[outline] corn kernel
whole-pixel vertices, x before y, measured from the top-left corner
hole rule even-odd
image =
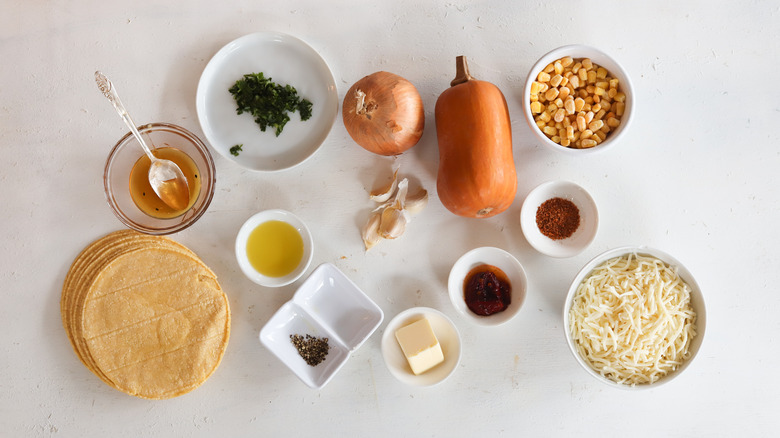
[[[606,122],[608,127],[614,128],[618,127],[620,124],[620,120],[614,117],[608,117]]]
[[[612,105],[607,99],[602,99],[600,102],[601,105],[603,109],[608,110],[610,110]]]
[[[541,83],[539,91],[540,94],[544,93],[549,89],[549,85],[545,83]]]
[[[576,110],[578,112],[582,110],[585,103],[584,99],[580,98],[582,97],[577,97],[579,98],[574,99],[575,108],[575,112]]]
[[[538,94],[534,94],[530,96],[530,101],[533,102],[538,102],[539,100],[539,96]]]
[[[560,61],[555,61],[553,65],[554,65],[554,72],[559,75],[560,74],[563,72],[563,67]]]
[[[539,92],[541,88],[541,83],[537,81],[533,81],[530,88],[530,94],[533,95],[537,95]]]
[[[614,100],[617,102],[625,102],[626,97],[624,93],[623,92],[619,92],[615,95]]]
[[[593,68],[592,60],[588,58],[584,58],[582,61],[582,66],[587,70],[589,70]]]
[[[618,92],[617,89],[613,88],[610,88],[607,93],[607,98],[608,96],[611,100],[612,99],[616,96]]]
[[[564,99],[564,100],[568,98],[571,92],[571,89],[565,86],[559,89],[559,98]]]
[[[549,88],[545,93],[545,98],[548,100],[553,100],[558,96],[559,92],[557,88]]]
[[[580,68],[578,72],[578,76],[581,82],[586,82],[588,78],[588,73],[586,69],[584,68]]]
[[[616,116],[622,116],[624,113],[625,105],[623,102],[619,101],[615,103],[615,112]]]
[[[540,129],[544,129],[545,125],[546,127],[546,122],[541,120],[537,120],[536,123],[536,124]]]
[[[543,129],[543,131],[546,135],[551,136],[557,134],[557,129],[553,128],[555,127],[545,126]]]
[[[532,113],[537,114],[542,112],[542,107],[541,103],[537,101],[538,102],[532,102],[530,106],[531,108]]]
[[[581,114],[576,117],[577,126],[580,132],[581,131],[585,131],[587,127],[587,123],[584,115]]]
[[[616,78],[611,78],[609,81],[609,88],[617,89],[619,84],[619,80]]]
[[[561,97],[557,97],[554,101],[555,105],[560,108],[563,107],[564,104],[562,99]]]
[[[552,63],[549,63],[543,70],[544,72],[549,73],[553,71],[554,69],[554,67]]]
[[[551,104],[547,106],[546,111],[552,114],[556,112],[558,108],[558,106],[553,103],[551,103]]]
[[[571,119],[568,117],[564,117],[564,118],[562,122],[564,128],[569,128],[567,127],[571,126]]]
[[[560,87],[564,87],[567,86],[568,82],[569,82],[569,78],[563,75],[561,81],[559,85]]]
[[[580,80],[578,76],[573,75],[569,78],[569,82],[573,87],[574,89],[578,88],[580,84]]]
[[[580,144],[582,148],[589,148],[593,147],[597,145],[596,141],[595,141],[591,139],[584,139],[586,140],[582,140]]]
[[[601,110],[602,109],[602,105],[599,103],[594,103],[591,108],[592,111],[597,112]]]
[[[549,112],[542,112],[539,117],[539,119],[543,121],[546,124],[551,118],[551,116]]]
[[[570,97],[564,102],[564,107],[567,114],[571,115],[575,113],[575,103],[574,99]]]
[[[587,73],[587,82],[590,84],[592,84],[596,82],[597,76],[596,72],[592,70],[589,70]]]
[[[550,82],[549,82],[552,87],[558,87],[560,84],[563,78],[561,75],[556,73],[555,75],[550,78]]]
[[[589,124],[593,119],[594,117],[594,113],[591,111],[587,111],[585,115],[586,122]]]
[[[597,96],[605,96],[607,93],[607,91],[603,88],[597,86],[595,87],[594,88],[594,94]]]
[[[599,67],[596,72],[597,78],[604,79],[607,77],[607,70],[603,67]]]
[[[564,128],[562,128],[558,130],[558,136],[563,139],[563,138],[567,138],[566,131],[566,129]]]
[[[543,71],[538,74],[537,79],[540,82],[544,83],[549,82],[550,78],[550,75],[546,72]]]
[[[595,113],[594,119],[601,120],[604,116],[606,114],[606,110],[602,109]]]
[[[568,147],[571,145],[571,140],[567,138],[562,138],[560,142],[561,146]]]
[[[561,139],[559,136],[556,135],[551,137],[551,140],[556,143],[560,143]]]
[[[604,141],[606,138],[607,134],[601,131],[598,131],[594,133],[594,137],[596,137],[600,139],[600,141]]]
[[[562,58],[560,60],[563,67],[567,67],[573,64],[573,59],[571,56],[567,56]]]
[[[583,139],[588,139],[593,136],[593,132],[591,130],[587,129],[581,132],[580,139],[585,140]]]
[[[572,69],[571,69],[573,73],[578,74],[578,72],[581,68],[582,67],[582,63],[580,62],[576,62],[572,65]]]
[[[570,125],[566,127],[566,138],[570,140],[574,139],[574,127]]]
[[[556,122],[562,122],[565,116],[565,111],[563,108],[559,108],[556,112],[553,118]]]
[[[594,120],[588,124],[588,129],[595,132],[599,130],[603,125],[604,127],[604,122],[601,120]]]

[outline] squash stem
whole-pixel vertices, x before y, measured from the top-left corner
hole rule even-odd
[[[469,73],[467,61],[465,56],[461,55],[456,57],[456,77],[452,80],[450,85],[453,86],[475,79]]]

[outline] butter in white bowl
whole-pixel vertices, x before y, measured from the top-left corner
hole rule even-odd
[[[407,360],[412,371],[416,375],[421,374],[431,369],[444,361],[444,356],[441,347],[428,319],[422,318],[395,331],[396,338]]]

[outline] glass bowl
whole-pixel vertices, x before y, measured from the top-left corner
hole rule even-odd
[[[148,234],[159,235],[171,234],[187,228],[197,221],[207,209],[214,195],[215,179],[215,167],[213,159],[206,145],[196,136],[182,127],[166,123],[153,123],[138,127],[139,131],[153,148],[172,147],[180,150],[192,159],[198,170],[196,177],[201,180],[201,187],[196,199],[190,208],[180,216],[164,219],[152,217],[143,212],[132,199],[129,188],[131,171],[137,160],[144,155],[141,145],[130,132],[120,139],[111,151],[106,162],[103,179],[106,199],[113,212],[121,222],[131,229]]]

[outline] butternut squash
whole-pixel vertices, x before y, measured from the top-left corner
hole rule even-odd
[[[451,212],[460,216],[476,218],[488,218],[504,211],[513,203],[517,189],[517,176],[513,156],[511,127],[507,104],[502,92],[491,83],[474,79],[469,73],[465,56],[457,56],[456,61],[457,73],[449,88],[440,95],[435,105],[435,119],[440,158],[437,181],[437,191],[442,204]]]

